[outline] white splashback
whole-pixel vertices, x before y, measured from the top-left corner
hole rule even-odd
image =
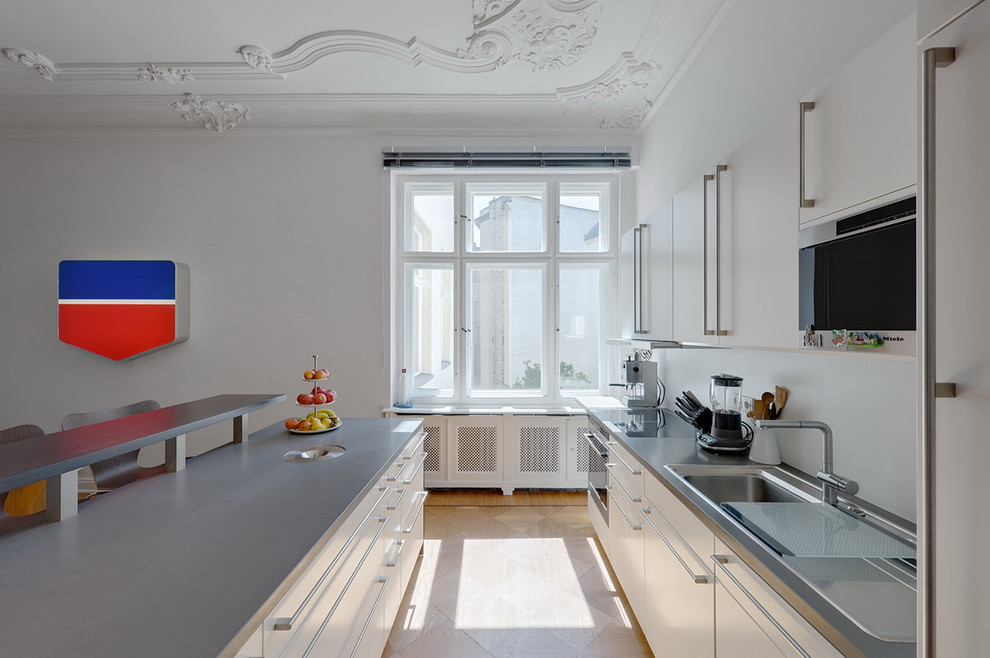
[[[789,395],[782,418],[790,420],[818,420],[827,423],[834,432],[834,463],[837,474],[856,480],[860,485],[860,497],[908,520],[916,521],[915,443],[916,431],[916,362],[911,359],[894,359],[865,355],[780,352],[736,349],[685,349],[658,351],[662,377],[667,387],[667,406],[672,406],[674,397],[689,389],[707,404],[711,375],[722,372],[744,377],[743,394],[755,398],[778,385],[788,389]],[[782,461],[812,475],[822,467],[822,433],[812,430],[778,430],[777,434]]]

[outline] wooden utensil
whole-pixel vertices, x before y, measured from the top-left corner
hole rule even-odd
[[[775,390],[776,413],[778,418],[780,416],[786,404],[788,393],[787,389],[776,385]]]
[[[755,420],[761,420],[766,419],[766,406],[762,399],[758,399],[753,401],[753,411],[755,415]]]

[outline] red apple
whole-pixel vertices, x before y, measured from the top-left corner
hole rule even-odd
[[[313,390],[313,394],[315,395],[321,393],[326,393],[326,389],[320,386],[315,386]]]
[[[295,418],[290,418],[285,421],[285,427],[290,430],[296,429],[299,424],[299,420]]]
[[[314,397],[312,393],[302,393],[297,396],[297,402],[301,405],[312,405],[314,402]]]
[[[319,379],[325,379],[329,377],[330,372],[326,369],[321,368],[316,371],[316,378]]]
[[[311,369],[304,371],[303,376],[304,379],[309,380],[316,379],[317,377],[316,371]]]
[[[313,404],[325,404],[328,402],[328,398],[326,394],[322,393],[317,393],[311,397],[313,397]]]
[[[337,395],[335,391],[331,389],[326,389],[325,394],[327,398],[327,403],[333,403],[335,400]]]
[[[305,419],[298,422],[297,430],[302,431],[310,431],[312,428],[312,424],[309,419]]]

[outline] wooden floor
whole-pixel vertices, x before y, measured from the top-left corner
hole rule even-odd
[[[384,653],[384,658],[486,658],[490,657],[589,658],[640,658],[653,656],[608,565],[588,519],[585,492],[519,492],[507,497],[499,491],[431,491],[424,513],[425,540],[423,554],[414,573]]]

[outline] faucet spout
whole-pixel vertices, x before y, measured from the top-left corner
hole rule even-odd
[[[855,481],[836,475],[833,471],[834,464],[833,441],[833,435],[829,426],[823,422],[802,420],[755,420],[756,427],[764,428],[818,429],[822,434],[823,444],[823,468],[815,476],[823,483],[822,498],[823,503],[834,505],[839,501],[837,495],[840,490],[853,495],[858,492],[859,486]]]

